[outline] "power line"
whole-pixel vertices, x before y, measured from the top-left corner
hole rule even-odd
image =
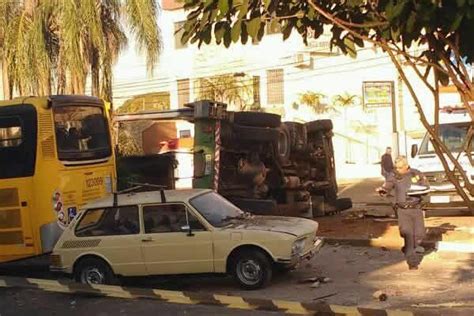
[[[318,68],[312,71],[303,73],[297,72],[289,73],[286,75],[287,81],[289,76],[293,76],[297,78],[299,76],[302,78],[310,78],[308,77],[323,75],[317,71],[328,69],[336,69],[347,66],[379,60],[384,59],[388,59],[388,57],[384,55],[367,59],[352,61],[341,64],[334,65],[330,65]],[[114,94],[120,94],[120,91],[129,90],[135,91],[138,90],[143,90],[149,88],[153,88],[157,90],[169,88],[169,84],[173,84],[176,83],[176,80],[169,80],[158,84],[154,84],[154,82],[150,82],[147,84],[143,84],[137,87],[133,86],[129,88],[122,88],[118,90],[114,90]],[[285,66],[286,65],[275,65],[275,66],[271,68],[263,68],[266,69],[273,69]],[[184,92],[191,91],[191,87],[185,89],[179,90]],[[200,79],[204,77],[198,77],[192,78],[188,78],[191,83],[193,79]],[[224,83],[216,85],[219,86],[223,86],[226,84]],[[347,72],[347,67],[342,70]],[[298,63],[286,64],[287,65],[296,64],[300,64]],[[385,64],[391,64],[390,61]]]

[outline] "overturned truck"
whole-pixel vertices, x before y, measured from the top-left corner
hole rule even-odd
[[[119,134],[125,132],[134,139],[140,139],[140,144],[134,144],[142,149],[138,153],[124,154],[119,141],[117,158],[119,185],[122,189],[134,182],[144,182],[162,185],[172,188],[182,187],[183,180],[187,180],[188,186],[196,188],[212,188],[244,210],[257,214],[309,217],[322,216],[352,207],[350,199],[339,199],[332,141],[332,122],[328,120],[317,120],[306,123],[282,122],[279,115],[261,112],[238,112],[226,111],[226,104],[210,101],[199,101],[188,104],[183,109],[117,115],[114,122]],[[191,167],[192,171],[187,175],[182,170]],[[184,130],[179,128],[184,120],[187,124]]]

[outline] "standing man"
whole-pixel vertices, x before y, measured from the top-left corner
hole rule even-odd
[[[395,194],[394,205],[393,205],[395,212],[398,216],[398,221],[400,234],[404,239],[404,246],[402,250],[404,254],[410,270],[418,269],[418,266],[423,258],[424,248],[420,246],[421,242],[425,235],[424,215],[422,209],[423,195],[427,194],[429,190],[429,185],[427,179],[420,171],[410,168],[405,156],[398,156],[395,161],[395,172],[388,175],[384,185],[375,190],[382,196],[386,196],[393,188]]]
[[[383,177],[387,180],[387,178],[389,175],[389,174],[393,173],[394,167],[392,158],[391,154],[392,152],[391,147],[387,147],[384,155],[382,155],[381,160],[381,173]]]

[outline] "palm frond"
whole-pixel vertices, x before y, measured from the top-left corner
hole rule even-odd
[[[155,0],[126,0],[125,3],[126,19],[131,30],[137,41],[140,52],[146,52],[147,66],[149,72],[151,74],[157,61],[162,48],[160,30],[157,23],[158,6]]]

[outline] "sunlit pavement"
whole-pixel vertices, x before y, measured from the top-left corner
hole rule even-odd
[[[379,248],[373,248],[342,246],[325,246],[318,255],[309,262],[304,263],[296,270],[286,274],[276,274],[271,284],[265,289],[254,291],[244,291],[238,288],[231,278],[203,276],[160,278],[137,278],[123,280],[123,285],[127,286],[157,288],[243,296],[257,298],[292,300],[311,302],[325,302],[329,304],[366,307],[380,309],[427,310],[441,310],[458,315],[474,311],[474,293],[473,289],[474,271],[474,255],[465,253],[431,253],[426,255],[419,269],[414,271],[409,270],[400,251],[383,250]],[[16,271],[16,275],[34,277],[50,277],[45,268],[9,265],[9,271],[0,268],[0,274]],[[303,282],[308,278],[322,276],[330,278],[329,283],[320,283],[318,287],[314,287],[313,282]],[[375,291],[381,291],[387,295],[386,301],[380,301],[373,296]],[[6,300],[2,294],[0,301],[4,305]]]

